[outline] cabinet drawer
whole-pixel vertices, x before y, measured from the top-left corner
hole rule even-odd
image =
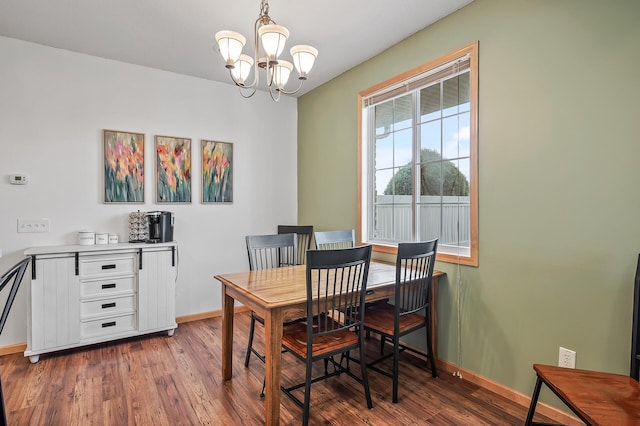
[[[81,297],[98,296],[104,295],[108,296],[115,293],[130,292],[135,292],[135,282],[134,277],[125,277],[121,278],[117,278],[91,281],[85,281],[81,282]]]
[[[122,332],[131,331],[136,329],[136,316],[135,313],[128,315],[81,322],[81,339],[87,339],[104,335],[122,333]]]
[[[85,301],[81,303],[81,317],[84,318],[102,315],[111,315],[123,313],[130,313],[135,311],[135,296],[131,295],[131,296],[118,297],[89,301]]]
[[[120,275],[133,274],[135,266],[135,255],[129,255],[116,257],[114,256],[101,256],[82,258],[80,261],[80,279],[90,277],[99,277],[113,275]]]

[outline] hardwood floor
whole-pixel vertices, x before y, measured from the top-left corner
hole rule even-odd
[[[0,357],[0,371],[9,425],[241,425],[258,425],[264,423],[264,404],[259,397],[265,366],[254,356],[248,369],[243,364],[249,325],[249,313],[236,314],[235,328],[237,337],[234,341],[233,380],[224,383],[221,378],[221,318],[210,319],[181,324],[173,337],[155,335],[41,356],[40,363],[32,364],[21,353]],[[361,385],[344,374],[312,385],[311,424],[344,425],[434,424],[439,425],[522,425],[526,416],[526,408],[467,382],[443,373],[434,380],[422,360],[405,353],[400,368],[401,379],[398,404],[391,404],[391,380],[371,370],[369,376],[374,408],[368,411]],[[283,354],[283,384],[294,384],[304,379],[304,365],[289,354]],[[281,413],[282,424],[299,424],[303,411],[283,394]],[[263,327],[257,327],[255,345],[262,351]],[[367,350],[378,351],[378,341],[373,339]]]

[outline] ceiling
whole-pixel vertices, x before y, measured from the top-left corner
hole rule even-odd
[[[226,83],[231,81],[220,54],[214,48],[214,34],[219,30],[227,29],[241,32],[248,40],[245,52],[252,56],[253,25],[259,14],[260,0],[0,0],[0,35],[72,51]],[[468,4],[474,0],[322,0],[313,2],[308,0],[270,0],[269,14],[273,20],[289,29],[291,34],[287,46],[310,44],[319,50],[317,61],[300,95],[326,82],[449,14]],[[286,60],[289,55],[287,47],[283,56]]]

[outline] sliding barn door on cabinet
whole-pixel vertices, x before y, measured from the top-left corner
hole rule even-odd
[[[138,327],[140,332],[147,332],[170,329],[168,333],[172,334],[177,325],[175,319],[175,292],[177,261],[175,246],[161,248],[145,247],[141,252],[138,275]]]
[[[80,339],[80,281],[75,268],[75,258],[71,253],[37,257],[32,266],[32,273],[37,272],[32,278],[30,287],[28,291],[30,302],[28,306],[28,326],[31,331],[28,335],[28,347],[35,351],[43,351],[48,348],[65,347],[79,343]]]

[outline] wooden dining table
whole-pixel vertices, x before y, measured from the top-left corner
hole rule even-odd
[[[232,373],[234,306],[237,300],[264,319],[265,335],[265,378],[266,382],[265,395],[265,425],[278,425],[280,420],[280,402],[281,346],[284,320],[306,317],[306,265],[216,275],[215,277],[222,285],[222,372],[223,380],[231,380]],[[371,261],[366,290],[366,302],[382,300],[394,296],[395,272],[395,265],[377,261]],[[437,311],[436,307],[438,280],[444,273],[436,270],[433,275],[433,283],[431,289],[431,319],[434,357],[437,361]]]

